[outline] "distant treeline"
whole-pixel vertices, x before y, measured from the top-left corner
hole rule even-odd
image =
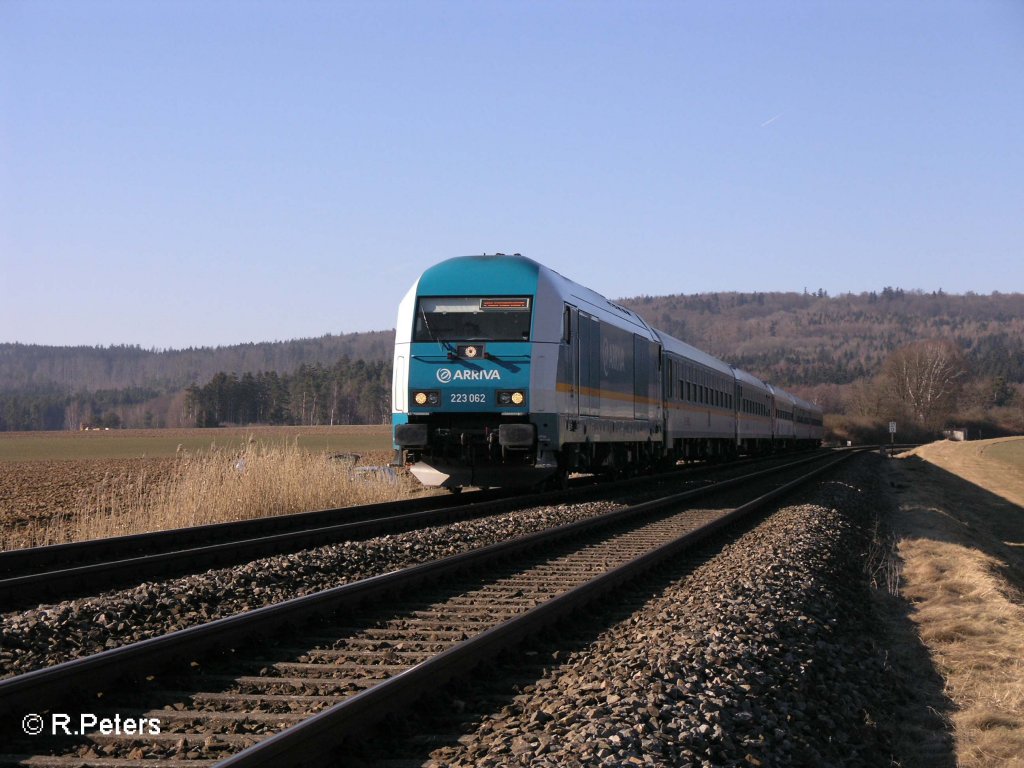
[[[343,359],[391,360],[394,336],[392,331],[333,335],[288,341],[249,343],[229,346],[172,350],[143,349],[139,346],[125,345],[104,347],[31,345],[14,343],[0,343],[0,392],[25,391],[53,384],[68,392],[142,388],[162,393],[177,392],[192,384],[207,381],[220,371],[236,371],[241,375],[247,372],[272,371],[289,374],[302,366]]]
[[[822,290],[782,293],[715,293],[620,299],[654,326],[776,384],[816,401],[828,412],[880,425],[893,417],[892,376],[880,378],[893,353],[922,340],[946,340],[959,350],[963,365],[949,413],[929,418],[929,424],[954,418],[1024,429],[1024,294],[958,295],[886,287],[882,291],[831,297]],[[159,351],[128,346],[100,348],[0,344],[0,430],[77,429],[83,426],[164,427],[227,424],[308,424],[375,423],[388,420],[393,331],[215,348]]]
[[[196,400],[195,392],[211,385],[227,391],[231,384],[213,384],[232,377],[248,384],[248,378],[270,379],[275,376],[287,383],[286,396],[297,395],[298,413],[293,415],[289,405],[270,414],[259,411],[260,419],[234,423],[309,423],[310,409],[302,407],[303,392],[292,392],[292,380],[305,368],[324,370],[324,361],[339,361],[334,367],[346,365],[348,360],[362,360],[365,364],[390,365],[394,335],[391,331],[326,336],[319,338],[179,350],[147,350],[131,345],[100,347],[56,347],[0,342],[0,431],[29,430],[76,430],[86,427],[114,428],[189,427],[213,421],[206,404]],[[346,411],[366,423],[381,421],[363,406]],[[252,413],[250,408],[220,410],[229,416]],[[216,401],[215,410],[224,405],[223,399]]]
[[[321,365],[303,365],[293,374],[279,375],[275,372],[246,373],[241,376],[219,372],[205,386],[191,386],[186,391],[185,407],[188,417],[199,427],[217,426],[221,424],[321,425],[387,423],[390,418],[390,391],[391,365],[382,361],[367,362],[362,360],[350,361],[346,357],[328,368]]]
[[[390,419],[390,362],[343,359],[330,366],[302,365],[292,374],[264,372],[238,374],[218,372],[204,386],[193,385],[178,393],[168,395],[145,389],[106,390],[70,395],[53,386],[31,390],[0,393],[0,431],[56,430],[90,428],[212,427],[227,424],[317,425],[385,423]]]
[[[167,423],[166,414],[156,415],[160,404],[171,401],[174,397],[163,397],[154,390],[131,388],[80,393],[72,395],[54,384],[0,393],[0,431],[60,430],[87,427],[107,428],[134,427],[184,426],[180,420],[172,424]]]

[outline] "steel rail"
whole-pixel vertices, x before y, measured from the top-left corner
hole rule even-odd
[[[119,680],[144,678],[180,662],[188,663],[219,648],[232,648],[256,636],[265,636],[282,628],[346,608],[351,608],[424,583],[469,570],[476,570],[490,563],[559,542],[571,536],[624,522],[677,504],[727,490],[780,470],[772,468],[669,496],[503,542],[264,607],[20,675],[0,681],[0,721],[9,725],[27,712],[43,712],[77,703],[96,702],[96,697],[115,688]],[[791,467],[823,459],[816,455],[785,465]]]
[[[31,606],[47,599],[65,599],[85,594],[94,594],[101,589],[231,565],[258,558],[346,540],[355,540],[498,513],[522,505],[522,500],[502,499],[425,510],[280,533],[247,539],[230,539],[223,542],[96,563],[0,579],[0,603],[7,610]]]
[[[7,577],[27,575],[56,567],[92,564],[110,559],[112,554],[121,559],[131,556],[172,551],[192,546],[201,546],[215,540],[245,540],[277,533],[322,527],[342,520],[349,522],[376,518],[393,514],[404,514],[452,505],[452,497],[444,495],[327,509],[202,525],[82,541],[0,551],[0,575]],[[508,491],[492,490],[467,493],[461,503],[487,501],[509,495]]]
[[[156,533],[0,553],[0,557],[16,554],[21,561],[35,550],[48,550],[45,557],[52,558],[55,551],[88,553],[93,557],[115,552],[117,559],[62,566],[53,570],[11,575],[0,579],[0,603],[5,611],[29,607],[44,601],[94,594],[102,589],[232,565],[261,557],[347,540],[356,540],[505,512],[527,504],[537,505],[577,500],[608,492],[609,486],[586,485],[580,488],[525,496],[519,491],[474,491],[469,502],[453,506],[447,496],[319,511]],[[181,541],[201,544],[126,557],[121,547],[138,550],[140,541],[172,546]],[[677,472],[622,481],[614,490],[657,481],[683,478]],[[239,535],[269,527],[285,530],[241,539]],[[344,517],[344,522],[316,526],[312,523]],[[212,544],[202,535],[224,537]]]
[[[218,763],[219,768],[257,768],[296,765],[307,766],[325,758],[333,763],[333,753],[346,742],[397,709],[407,705],[455,677],[466,674],[482,662],[565,618],[621,585],[637,577],[720,530],[788,493],[848,458],[853,453],[848,453],[735,509],[701,528],[691,531],[503,623],[465,640],[401,673],[344,700],[321,713],[312,716]]]

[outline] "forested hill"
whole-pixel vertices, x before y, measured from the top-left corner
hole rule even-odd
[[[1024,294],[955,295],[886,288],[879,292],[830,296],[824,293],[719,293],[630,298],[618,302],[642,315],[650,324],[782,387],[809,387],[822,384],[846,384],[876,375],[890,352],[916,340],[942,338],[955,342],[964,351],[972,376],[1002,377],[1009,382],[1024,382]]]
[[[896,348],[918,339],[946,338],[959,343],[972,363],[974,372],[1024,383],[1024,294],[960,295],[915,292],[886,288],[880,292],[830,297],[822,293],[716,293],[621,299],[617,302],[634,310],[654,326],[738,366],[784,386],[846,383],[876,374],[887,355]],[[166,393],[209,381],[217,373],[295,372],[301,365],[331,365],[341,359],[391,362],[393,330],[219,347],[160,351],[131,346],[93,347],[64,347],[0,343],[0,392],[54,387],[71,392],[140,388]]]
[[[317,338],[162,351],[143,349],[137,346],[88,347],[84,346],[66,347],[0,343],[0,392],[55,387],[73,392],[138,388],[164,393],[183,389],[191,384],[203,384],[219,372],[252,373],[263,371],[290,373],[305,365],[334,362],[342,358],[391,362],[394,335],[392,331],[322,336]]]
[[[903,398],[892,386],[892,354],[922,340],[945,340],[957,355],[956,387],[948,408],[974,419],[1024,429],[1024,294],[954,295],[886,288],[879,292],[830,296],[824,293],[718,293],[631,298],[618,301],[643,316],[650,324],[765,379],[819,402],[827,411],[882,425]],[[159,351],[133,347],[53,347],[0,343],[0,430],[76,429],[83,425],[126,426],[182,426],[261,422],[311,424],[387,420],[393,330],[277,342],[253,343],[225,347]]]

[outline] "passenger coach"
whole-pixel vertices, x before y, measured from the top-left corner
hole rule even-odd
[[[817,413],[819,427],[800,430],[795,415],[791,434],[782,432],[773,403],[784,403],[789,413],[794,400],[753,377],[653,328],[635,313],[529,259],[502,255],[456,257],[428,269],[402,300],[397,319],[393,390],[393,414],[395,455],[424,485],[449,487],[533,484],[551,477],[562,483],[570,471],[617,472],[687,457],[712,456],[771,449],[777,430],[787,441],[809,443],[820,440],[820,411],[810,405],[807,413]]]

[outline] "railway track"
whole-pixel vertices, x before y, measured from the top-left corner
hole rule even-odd
[[[96,593],[100,590],[193,573],[345,540],[358,540],[497,514],[529,506],[581,500],[657,482],[678,482],[736,471],[743,463],[705,467],[600,485],[584,478],[569,490],[527,495],[513,490],[491,490],[465,494],[456,506],[449,495],[302,513],[81,542],[0,552],[0,603],[5,611]],[[777,465],[778,457],[765,462]]]
[[[7,737],[0,764],[43,766],[203,765],[219,762],[233,766],[288,765],[328,758],[338,746],[373,722],[539,630],[845,459],[813,456],[768,479],[764,472],[638,504],[612,513],[241,614],[0,682],[0,724],[19,724],[32,713],[47,734],[64,714],[74,731],[84,715],[136,723],[158,721],[160,733]],[[730,495],[716,509],[684,510],[696,497]]]
[[[286,551],[291,547],[301,548],[305,537],[315,540],[316,533],[342,526],[403,517],[453,507],[452,499],[446,495],[267,517],[53,545],[0,551],[0,600],[7,606],[12,599],[25,605],[24,590],[28,589],[40,597],[74,596],[76,584],[111,585],[119,583],[121,575],[136,572],[140,578],[166,576],[208,563],[210,567],[238,562],[247,557]],[[493,490],[468,494],[461,507],[500,501],[510,496],[507,491]],[[218,545],[235,545],[237,556],[228,547],[221,551],[210,548]]]

